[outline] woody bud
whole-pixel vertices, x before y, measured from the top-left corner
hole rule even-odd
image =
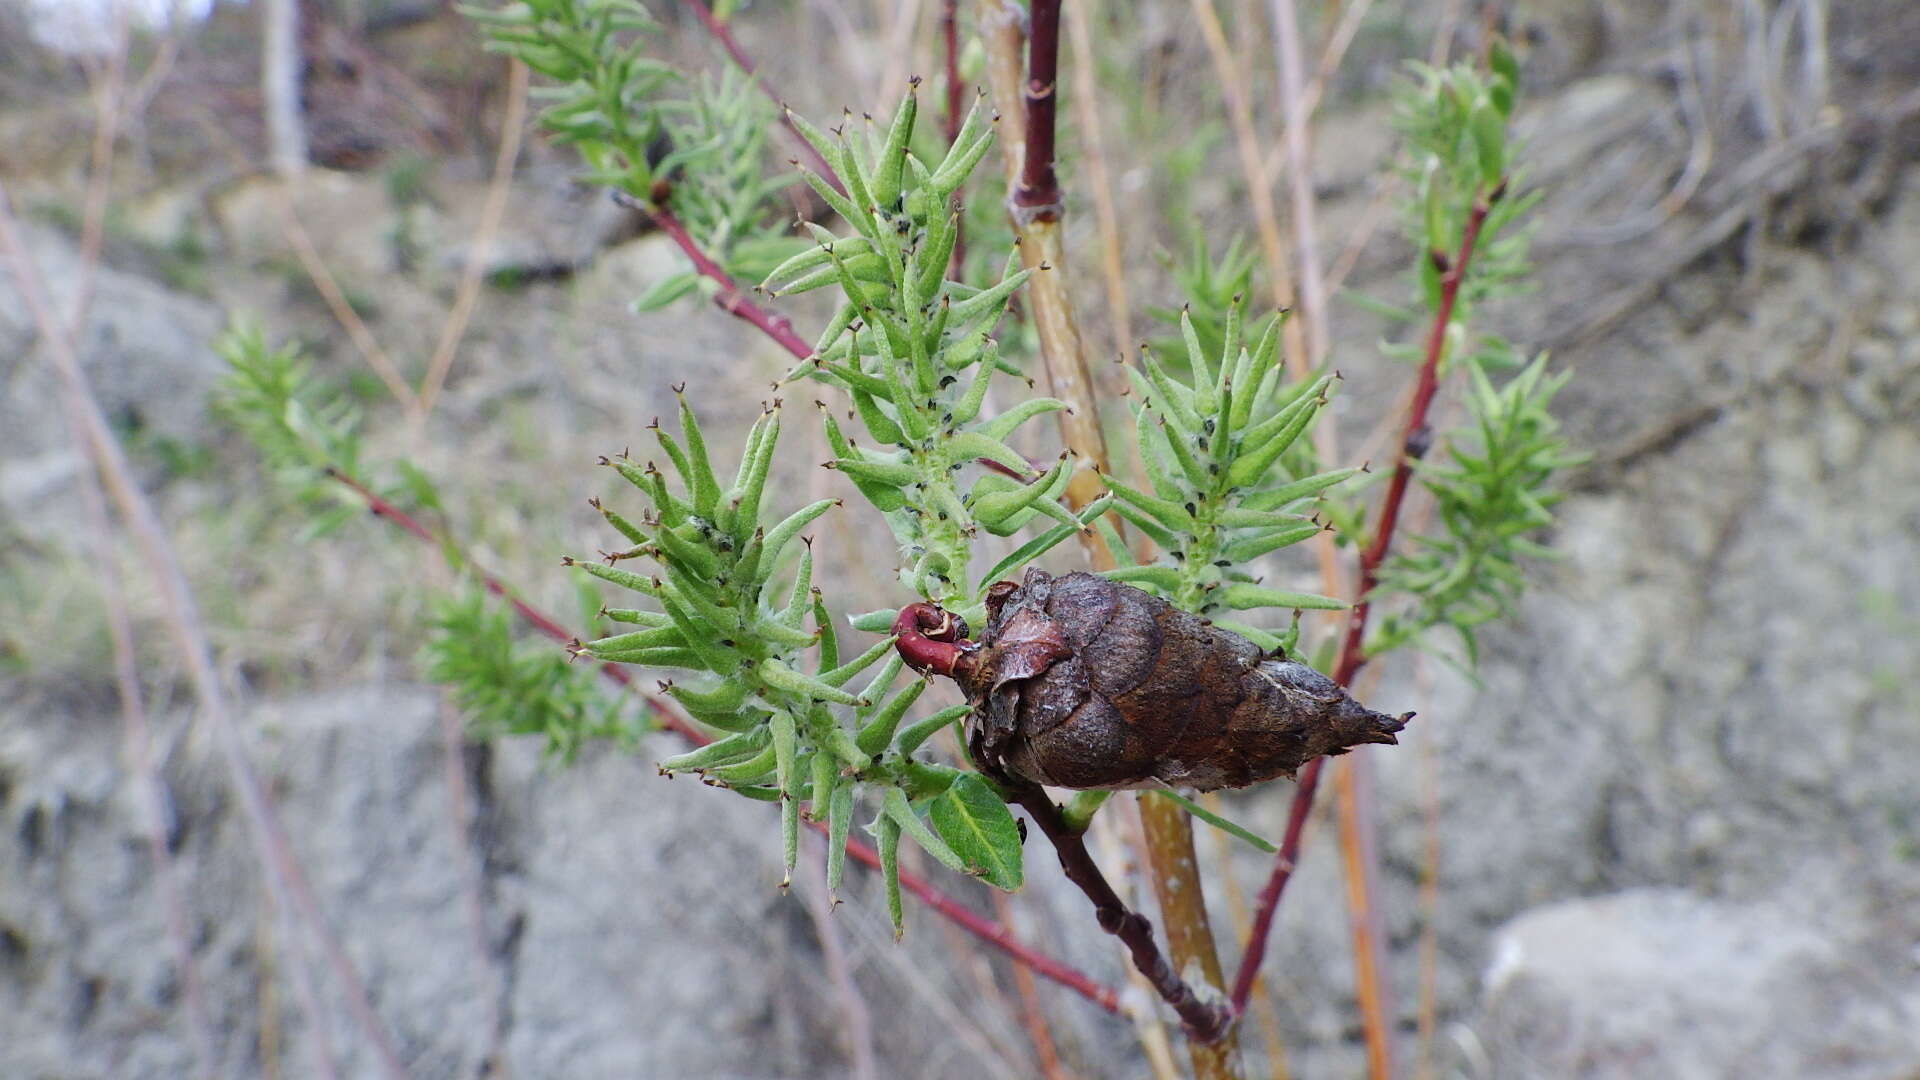
[[[932,605],[912,605],[896,623],[902,655],[914,666],[954,677],[974,707],[969,723],[971,749],[981,765],[1046,786],[1104,788],[1169,785],[1207,790],[1242,787],[1296,772],[1305,762],[1367,743],[1393,744],[1411,713],[1394,718],[1362,707],[1328,677],[1297,661],[1266,655],[1254,644],[1134,587],[1082,572],[1056,577],[1029,569],[1022,584],[1000,582],[987,592],[988,622],[977,642],[956,641]]]

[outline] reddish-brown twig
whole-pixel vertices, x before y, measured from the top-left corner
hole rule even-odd
[[[781,111],[781,123],[787,128],[810,167],[827,183],[842,194],[847,193],[839,178],[816,149],[805,139],[787,116],[785,101],[758,71],[755,63],[735,39],[726,23],[718,19],[703,0],[683,0],[683,4],[708,33],[719,43],[733,61]]]
[[[1122,1011],[1117,993],[1072,967],[1017,941],[1005,927],[980,916],[930,883],[904,871],[900,875],[900,885],[950,921],[1008,955],[1010,959],[1083,996],[1107,1012],[1119,1015]],[[358,495],[375,515],[385,518],[409,534],[457,560],[462,558],[445,546],[442,538],[418,519],[353,478],[335,470],[327,475]],[[491,593],[507,601],[518,616],[546,637],[563,644],[578,638],[554,619],[523,601],[501,578],[462,560],[462,565]],[[637,679],[625,668],[612,664],[602,664],[600,674],[635,693],[661,726],[700,746],[710,741],[709,737],[656,698],[641,691]],[[854,860],[877,870],[881,864],[877,851],[860,841],[848,839],[845,850]],[[825,831],[825,823],[809,822],[816,830]]]
[[[1451,259],[1441,250],[1429,254],[1441,266],[1441,297],[1428,331],[1423,361],[1390,480],[1377,517],[1373,538],[1361,555],[1358,594],[1350,615],[1332,678],[1345,687],[1368,660],[1362,648],[1371,605],[1368,593],[1378,584],[1378,572],[1389,551],[1416,460],[1424,453],[1431,436],[1426,419],[1438,387],[1438,370],[1459,292],[1491,205],[1504,194],[1504,182],[1473,202],[1457,253]],[[1263,955],[1280,899],[1298,861],[1305,823],[1325,760],[1320,757],[1301,770],[1280,848],[1260,897],[1250,935],[1233,988],[1232,1000],[1235,1013],[1243,1012]]]
[[[692,261],[697,272],[720,286],[713,298],[715,305],[727,313],[752,324],[798,359],[808,359],[814,351],[796,332],[790,320],[763,308],[748,298],[720,265],[702,250],[671,211],[660,205],[640,206]]]
[[[1031,4],[1027,70],[1023,90],[1026,138],[1019,180],[1011,199],[1017,213],[1029,215],[1032,220],[1049,220],[1060,216],[1062,199],[1055,167],[1059,40],[1061,0],[1036,0]]]
[[[1219,1041],[1226,1032],[1234,1015],[1222,1004],[1204,1000],[1189,987],[1158,947],[1150,920],[1127,907],[1100,870],[1085,845],[1083,835],[1072,828],[1043,789],[1029,785],[1011,785],[1015,803],[1023,808],[1055,847],[1065,876],[1092,901],[1099,926],[1125,944],[1137,969],[1147,978],[1156,992],[1178,1014],[1190,1038],[1203,1045]]]
[[[956,142],[962,125],[965,94],[959,73],[958,0],[943,0],[939,24],[942,39],[945,105],[943,129],[949,147]],[[957,232],[947,274],[950,279],[959,279],[965,262],[964,217],[956,225]]]

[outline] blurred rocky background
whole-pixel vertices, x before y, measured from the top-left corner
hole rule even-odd
[[[1496,26],[1526,43],[1525,157],[1540,188],[1537,291],[1481,317],[1576,372],[1557,404],[1586,464],[1518,617],[1486,633],[1477,680],[1419,658],[1385,664],[1371,702],[1421,714],[1402,746],[1375,754],[1401,1076],[1920,1078],[1920,167],[1920,7],[1900,0],[1558,0],[1502,5],[1302,4],[1314,50],[1351,16],[1353,40],[1317,118],[1315,175],[1324,241],[1352,265],[1347,290],[1398,299],[1409,252],[1379,220],[1394,147],[1383,91],[1405,57],[1472,54]],[[415,664],[426,593],[446,586],[433,552],[370,517],[317,538],[207,401],[222,368],[209,343],[234,316],[309,346],[319,371],[363,402],[371,452],[409,458],[432,477],[472,553],[552,611],[580,610],[558,558],[603,543],[586,498],[609,490],[594,458],[637,442],[683,380],[722,445],[755,415],[785,357],[746,327],[695,301],[636,316],[630,301],[680,266],[670,244],[576,181],[569,153],[530,133],[446,396],[426,427],[409,427],[339,322],[344,307],[416,378],[433,351],[485,202],[508,81],[468,23],[441,3],[351,0],[303,4],[308,172],[296,182],[266,175],[256,11],[231,3],[136,31],[124,67],[111,60],[112,29],[51,32],[58,2],[17,0],[0,10],[0,181],[63,312],[87,293],[84,363],[187,565],[254,760],[394,1055],[411,1077],[1018,1077],[1052,1075],[1152,1076],[1133,1025],[1018,971],[912,905],[904,944],[891,941],[879,896],[859,871],[831,912],[812,877],[781,892],[777,830],[767,808],[655,775],[668,742],[590,748],[564,767],[527,741],[476,742]],[[379,1052],[317,937],[275,896],[131,541],[97,536],[40,334],[9,274],[0,277],[0,1076],[38,1078],[379,1075]],[[1187,5],[1105,1],[1098,70],[1134,304],[1178,307],[1172,272],[1196,228],[1224,244],[1248,219],[1217,84]],[[933,3],[749,4],[738,33],[794,105],[824,117],[936,68]],[[1266,969],[1292,1076],[1363,1074],[1333,829],[1317,818]],[[1034,846],[1027,888],[1000,909],[1018,933],[1110,982],[1124,982],[1123,957]],[[1333,312],[1339,424],[1357,444],[1405,380],[1374,346],[1407,330],[1346,303]],[[100,588],[102,557],[123,562],[162,798],[148,800],[118,704]],[[818,532],[823,575],[853,611],[898,604],[889,540],[861,506]],[[122,104],[95,269],[82,241],[97,102],[115,78]],[[1223,0],[1267,130],[1279,145],[1265,4]],[[1110,341],[1078,148],[1064,161],[1091,341]],[[1201,836],[1224,938],[1265,862]],[[816,434],[795,423],[781,466],[790,503],[836,490]],[[1237,820],[1277,836],[1291,790],[1281,782],[1227,800]],[[688,56],[724,61],[698,27],[660,0]],[[1279,1075],[1265,1040],[1248,1032],[1254,1075]],[[996,913],[980,886],[938,876],[971,907]]]

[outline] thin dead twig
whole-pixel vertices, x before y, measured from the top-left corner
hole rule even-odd
[[[186,907],[181,894],[178,870],[162,828],[169,813],[165,783],[155,762],[153,733],[139,674],[134,634],[119,557],[109,540],[114,530],[99,474],[89,469],[80,488],[96,562],[102,571],[101,588],[123,721],[123,743],[143,811],[140,830],[151,860],[166,933],[181,984],[188,1038],[202,1074],[212,1076],[216,1069],[215,1042],[199,969],[191,945]],[[86,218],[80,252],[81,263],[69,333],[77,340],[86,327],[100,254],[100,241],[109,195],[114,142],[120,114],[129,39],[125,12],[117,19],[116,36],[104,85],[96,87],[95,135],[86,196]]]
[[[874,1050],[871,1011],[855,980],[845,944],[832,916],[833,901],[828,891],[823,859],[808,859],[805,885],[799,891],[821,946],[826,973],[839,998],[844,1025],[842,1032],[847,1044],[850,1076],[855,1080],[878,1080],[879,1074]]]
[[[1102,134],[1103,128],[1094,65],[1094,39],[1088,11],[1098,0],[1066,0],[1065,13],[1074,54],[1075,119],[1080,130],[1102,255],[1102,263],[1115,356],[1123,361],[1132,352],[1130,301],[1125,278],[1121,231]]]
[[[186,666],[197,697],[221,751],[271,887],[297,913],[322,950],[359,1029],[368,1042],[382,1073],[395,1079],[405,1075],[395,1044],[375,1011],[357,970],[329,926],[264,784],[249,757],[219,681],[210,644],[189,585],[158,514],[133,479],[132,469],[88,382],[70,335],[57,319],[42,278],[20,238],[4,188],[0,186],[0,249],[10,257],[19,288],[53,360],[73,429],[154,574],[167,611],[167,625]]]
[[[509,78],[501,136],[488,188],[453,305],[444,322],[423,384],[413,405],[416,421],[422,424],[430,416],[475,309],[486,272],[486,261],[503,217],[525,123],[529,76],[526,65],[515,57],[509,63]]]
[[[1350,685],[1367,659],[1362,646],[1371,605],[1366,597],[1378,583],[1378,571],[1390,550],[1430,407],[1438,388],[1438,370],[1452,313],[1492,202],[1503,196],[1504,182],[1473,203],[1457,254],[1445,259],[1447,266],[1441,276],[1441,298],[1429,327],[1424,357],[1413,399],[1409,405],[1396,463],[1378,514],[1373,538],[1362,554],[1358,599],[1351,610],[1333,676],[1340,685]],[[1281,846],[1257,907],[1254,924],[1232,994],[1236,1010],[1243,1008],[1264,953],[1273,918],[1285,887],[1297,865],[1304,827],[1326,758],[1312,761],[1301,771]]]

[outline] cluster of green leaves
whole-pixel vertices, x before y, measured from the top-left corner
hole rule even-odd
[[[281,489],[316,511],[301,540],[308,540],[366,514],[367,504],[342,479],[416,512],[441,512],[438,491],[423,473],[404,461],[390,469],[364,458],[358,406],[317,379],[297,346],[271,347],[257,328],[241,325],[225,331],[215,346],[229,367],[214,392],[214,411],[253,443]],[[503,607],[475,589],[429,596],[430,619],[422,654],[430,678],[449,687],[483,733],[543,734],[549,750],[568,758],[588,739],[636,735],[640,722],[601,691],[589,669],[565,664],[565,656],[548,645],[517,641]],[[458,569],[467,558],[457,545],[443,537],[440,553]]]
[[[1183,610],[1198,614],[1236,613],[1217,622],[1268,649],[1291,649],[1297,639],[1297,625],[1280,635],[1245,623],[1237,613],[1270,609],[1336,609],[1345,605],[1331,598],[1267,587],[1248,568],[1257,559],[1317,535],[1325,527],[1305,512],[1324,492],[1357,473],[1355,468],[1293,474],[1282,458],[1307,433],[1337,380],[1331,374],[1304,381],[1287,381],[1278,355],[1281,320],[1273,318],[1252,348],[1243,341],[1241,307],[1236,303],[1227,309],[1217,358],[1202,344],[1191,317],[1180,320],[1189,375],[1179,378],[1147,351],[1139,368],[1130,368],[1137,441],[1151,490],[1143,491],[1110,476],[1104,478],[1115,500],[1113,509],[1153,541],[1161,553],[1152,564],[1119,567],[1107,576],[1155,591]],[[1110,536],[1109,547],[1123,553],[1126,547]]]
[[[1394,122],[1405,143],[1411,195],[1402,204],[1403,227],[1422,253],[1414,262],[1418,298],[1424,312],[1439,307],[1442,270],[1433,253],[1453,257],[1475,204],[1504,188],[1503,196],[1491,203],[1456,303],[1454,321],[1462,324],[1480,300],[1511,294],[1525,285],[1531,231],[1516,226],[1538,202],[1540,192],[1520,193],[1525,174],[1517,171],[1510,126],[1519,72],[1511,53],[1502,42],[1492,49],[1490,71],[1482,72],[1463,62],[1444,69],[1411,64],[1411,76],[1397,87],[1394,98]],[[1418,344],[1388,349],[1390,357],[1419,360]]]
[[[1222,355],[1230,312],[1253,294],[1258,256],[1238,235],[1217,259],[1206,237],[1196,230],[1185,260],[1167,260],[1177,293],[1186,299],[1184,308],[1157,306],[1147,308],[1150,317],[1172,328],[1174,332],[1149,339],[1149,345],[1158,361],[1173,371],[1186,373],[1188,356],[1185,336],[1179,329],[1183,320],[1190,321],[1204,353],[1210,356]],[[1268,313],[1241,330],[1244,338],[1257,341],[1264,335],[1266,321],[1280,317],[1275,313]]]
[[[1485,213],[1443,340],[1442,373],[1466,367],[1468,419],[1439,438],[1440,451],[1416,463],[1416,478],[1435,500],[1436,528],[1426,535],[1402,536],[1384,567],[1372,599],[1402,598],[1381,607],[1367,639],[1367,655],[1425,642],[1428,631],[1445,627],[1458,636],[1468,668],[1477,661],[1476,629],[1509,613],[1525,585],[1519,559],[1550,554],[1527,537],[1551,525],[1555,474],[1584,458],[1569,452],[1548,407],[1567,374],[1548,375],[1544,354],[1530,358],[1502,337],[1473,331],[1471,317],[1480,301],[1516,294],[1525,286],[1529,234],[1523,218],[1539,194],[1522,192],[1509,129],[1519,73],[1505,44],[1495,44],[1486,73],[1461,64],[1447,69],[1418,67],[1396,97],[1396,119],[1408,143],[1413,191],[1402,210],[1408,233],[1424,247],[1415,261],[1419,301],[1428,319],[1440,308],[1443,279],[1437,252],[1453,258],[1474,214]],[[1411,342],[1387,348],[1392,357],[1420,357],[1424,347]],[[1495,383],[1493,372],[1513,372],[1502,386]]]
[[[421,655],[427,678],[449,688],[472,729],[479,736],[532,735],[543,738],[549,752],[568,762],[589,739],[610,739],[630,746],[647,727],[627,698],[608,695],[551,643],[519,640],[508,613],[477,586],[429,597],[429,631]]]
[[[1009,259],[999,281],[980,289],[946,278],[960,218],[955,195],[992,143],[993,126],[977,100],[940,160],[929,166],[912,150],[918,95],[910,88],[888,125],[868,124],[864,137],[843,125],[830,134],[794,115],[791,120],[848,188],[844,196],[811,171],[805,179],[852,229],[846,237],[811,225],[816,243],[769,274],[765,285],[774,296],[837,286],[843,299],[809,358],[789,373],[837,386],[847,393],[872,448],[854,442],[829,411],[824,417],[833,463],[884,516],[902,551],[901,579],[917,594],[977,619],[983,587],[1076,533],[1105,509],[1097,504],[1077,516],[1061,502],[1073,463],[1065,455],[1039,471],[1007,441],[1027,420],[1066,407],[1056,399],[1033,396],[990,419],[982,413],[995,372],[1015,370],[1001,358],[994,334],[1011,296],[1030,274]],[[1056,524],[1015,551],[975,584],[967,575],[972,543],[980,530],[1009,537],[1043,516]],[[963,487],[963,476],[974,462],[992,463]],[[854,625],[879,630],[879,613]]]
[[[499,8],[463,5],[461,11],[484,26],[492,49],[509,53],[557,85],[535,89],[535,96],[549,102],[540,115],[541,124],[560,142],[574,146],[590,167],[590,179],[643,197],[656,174],[668,171],[656,162],[656,142],[666,133],[659,98],[683,76],[672,64],[645,55],[647,36],[660,28],[639,0],[516,0]]]
[[[228,370],[215,386],[213,412],[240,432],[257,448],[280,489],[315,509],[315,517],[302,536],[307,540],[326,534],[365,510],[363,501],[328,475],[344,476],[384,496],[409,496],[416,504],[435,509],[438,495],[425,477],[409,466],[389,477],[364,462],[359,432],[363,411],[347,396],[320,384],[297,344],[274,349],[257,326],[237,322],[214,343]]]
[[[755,422],[732,482],[722,488],[697,420],[682,399],[679,438],[656,425],[654,433],[678,483],[652,464],[638,465],[625,456],[606,462],[644,495],[651,508],[637,520],[597,503],[609,523],[633,545],[598,562],[574,562],[587,573],[650,599],[651,608],[606,609],[606,618],[638,628],[584,644],[579,649],[597,660],[685,670],[694,678],[662,687],[693,719],[720,733],[715,741],[660,763],[665,772],[698,772],[708,783],[781,805],[786,867],[795,866],[801,816],[823,823],[829,838],[827,872],[830,887],[838,888],[858,790],[866,787],[879,805],[868,828],[878,842],[896,927],[899,923],[897,848],[903,832],[944,864],[1011,890],[1021,882],[1019,833],[1000,795],[980,775],[914,758],[924,741],[965,714],[961,705],[902,727],[902,721],[927,684],[917,678],[894,690],[904,666],[889,636],[851,659],[840,656],[830,609],[813,580],[813,552],[801,531],[838,503],[830,498],[800,508],[769,527],[762,523],[763,502],[780,428],[778,405]],[[647,576],[617,565],[643,556],[659,571]],[[852,682],[878,665],[858,690]]]
[[[1469,667],[1477,663],[1476,628],[1510,613],[1526,582],[1518,561],[1523,557],[1550,557],[1552,553],[1525,536],[1553,524],[1550,508],[1561,497],[1548,487],[1555,473],[1585,459],[1569,451],[1548,406],[1571,373],[1548,376],[1543,355],[1498,389],[1479,364],[1469,364],[1471,425],[1448,438],[1445,460],[1420,462],[1417,477],[1435,499],[1438,533],[1412,537],[1382,569],[1379,590],[1417,596],[1418,604],[1382,616],[1368,640],[1370,655],[1417,641],[1430,628],[1445,626],[1457,632]]]
[[[832,171],[804,178],[853,232],[844,238],[816,224],[811,242],[775,236],[765,225],[782,180],[768,180],[761,168],[771,119],[750,81],[731,71],[689,98],[689,78],[645,51],[656,26],[632,0],[527,0],[496,10],[470,10],[501,47],[555,81],[542,122],[585,157],[590,180],[671,212],[727,271],[797,292],[838,285],[845,298],[809,362],[793,373],[846,389],[869,445],[856,445],[830,413],[824,418],[836,468],[882,511],[903,549],[902,576],[918,594],[957,608],[978,604],[967,570],[977,530],[1008,536],[1042,515],[1057,524],[995,568],[1006,573],[1086,526],[1059,504],[1070,462],[1037,471],[1005,441],[1022,422],[1063,406],[1050,398],[1027,402],[995,418],[981,417],[993,371],[1012,371],[991,336],[1025,275],[1006,266],[983,288],[945,280],[962,220],[957,193],[992,143],[992,124],[978,102],[951,145],[914,153],[918,96],[910,91],[892,122],[861,139],[790,118]],[[634,546],[582,569],[654,600],[650,609],[611,609],[606,617],[638,627],[580,647],[597,659],[702,673],[664,688],[690,716],[721,733],[719,740],[663,763],[669,771],[696,771],[717,786],[782,803],[787,865],[793,864],[802,807],[830,833],[829,877],[837,887],[857,790],[869,789],[879,808],[872,822],[898,919],[897,846],[903,832],[942,861],[1010,889],[1020,882],[1019,836],[1001,797],[978,775],[913,759],[922,742],[965,711],[950,709],[902,726],[923,682],[892,690],[904,667],[888,639],[842,663],[832,613],[811,582],[812,554],[793,542],[833,501],[816,502],[766,529],[759,508],[779,431],[777,410],[754,425],[732,486],[721,489],[693,414],[682,404],[680,437],[656,430],[680,491],[656,468],[624,459],[608,462],[645,493],[653,509],[636,521],[602,510]],[[639,299],[640,308],[659,308],[702,285],[687,272],[668,279]],[[1003,472],[981,474],[963,494],[959,475],[983,459]],[[661,573],[645,577],[618,565],[628,557],[648,557]],[[884,631],[890,611],[858,625]],[[849,684],[878,663],[878,671],[856,692]]]
[[[729,67],[720,77],[692,78],[669,59],[647,54],[662,28],[636,0],[519,0],[499,8],[464,6],[460,9],[485,27],[492,48],[511,54],[554,82],[532,92],[548,102],[539,119],[556,140],[577,149],[588,167],[585,179],[608,187],[643,205],[661,204],[683,224],[707,254],[734,275],[755,278],[790,254],[799,243],[774,229],[778,192],[792,180],[769,173],[766,143],[774,115],[749,76]],[[637,302],[642,309],[659,308],[695,289],[700,279],[690,272],[667,278]]]

